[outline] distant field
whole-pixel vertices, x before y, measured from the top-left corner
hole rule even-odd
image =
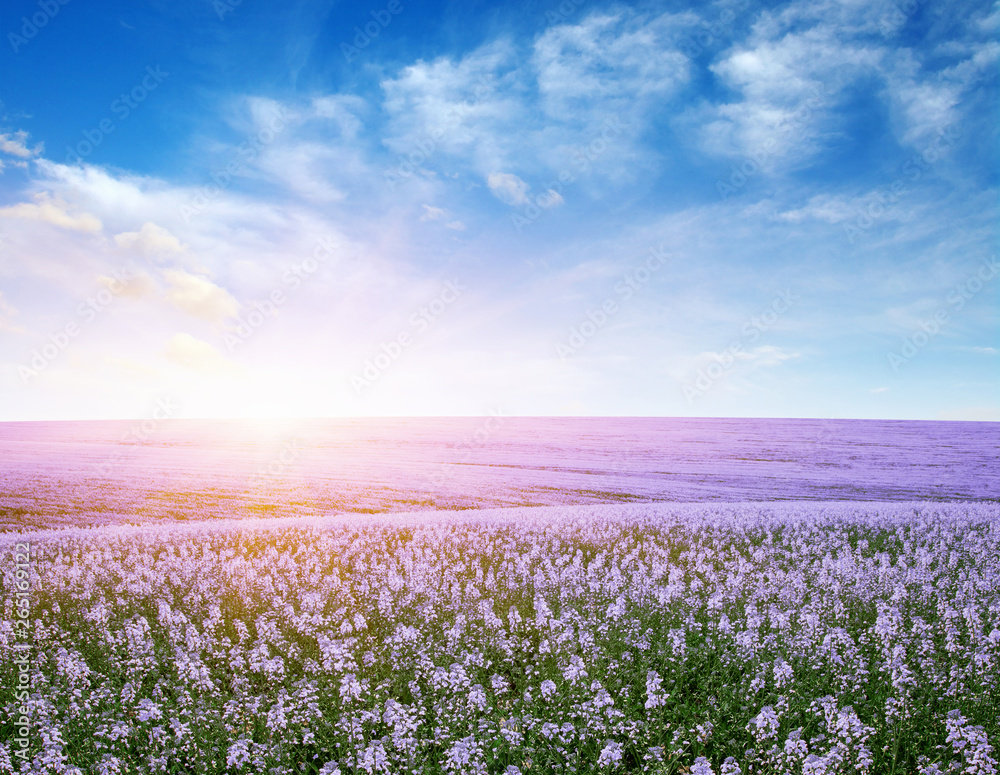
[[[492,417],[331,420],[243,423],[232,421],[61,422],[0,424],[0,530],[172,520],[319,515],[343,512],[374,512],[636,502],[703,502],[792,500],[951,501],[1000,499],[1000,423],[803,420],[601,418],[596,419]]]

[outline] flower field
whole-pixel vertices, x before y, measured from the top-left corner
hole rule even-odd
[[[662,773],[996,773],[1000,702],[1000,515],[996,504],[785,502],[746,504],[632,504],[239,521],[45,531],[0,536],[5,604],[0,629],[0,772],[91,773]],[[19,597],[15,553],[30,545],[26,596]],[[19,604],[31,608],[21,627]],[[15,743],[27,727],[28,746]]]

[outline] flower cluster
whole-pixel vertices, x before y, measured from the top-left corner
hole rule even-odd
[[[24,705],[33,743],[24,751],[0,739],[0,773],[367,773],[567,773],[684,772],[716,774],[925,772],[996,773],[1000,685],[1000,511],[992,504],[788,504],[630,505],[220,522],[52,531],[30,535],[37,556],[32,577],[31,684],[25,703],[0,687],[0,731],[13,729]],[[15,611],[9,595],[0,615],[0,670],[12,674]],[[3,565],[3,589],[13,587],[13,570]]]

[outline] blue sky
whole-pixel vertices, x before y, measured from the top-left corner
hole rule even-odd
[[[750,416],[1000,420],[997,112],[1000,6],[973,2],[629,3],[273,3],[256,0],[132,4],[10,0],[0,14],[0,420],[146,417],[167,397],[179,417],[414,414]]]

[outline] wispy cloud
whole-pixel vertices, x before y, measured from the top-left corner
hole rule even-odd
[[[147,222],[137,231],[123,232],[114,236],[114,240],[118,247],[129,250],[134,250],[145,255],[170,254],[183,252],[186,248],[177,238],[166,229],[151,222]]]
[[[68,98],[65,84],[18,61],[0,120],[1,329],[0,364],[5,375],[98,295],[120,297],[75,341],[45,379],[108,403],[102,385],[128,384],[132,392],[177,379],[191,412],[280,410],[292,374],[305,398],[292,404],[320,413],[455,411],[500,404],[520,412],[593,411],[601,413],[794,412],[807,416],[862,416],[895,411],[930,417],[956,406],[989,407],[996,297],[967,285],[996,282],[978,275],[996,243],[996,109],[997,11],[962,1],[955,8],[919,3],[919,12],[834,0],[764,6],[750,0],[721,6],[630,7],[598,1],[547,14],[520,2],[479,20],[451,8],[401,13],[350,63],[318,27],[351,30],[358,18],[347,6],[311,5],[283,27],[250,3],[231,8],[224,21],[202,12],[198,47],[163,47],[153,23],[127,31],[149,51],[169,51],[169,82],[75,165],[53,150],[77,143],[119,88],[72,40],[50,55],[81,70],[81,94]],[[392,342],[455,276],[468,289],[363,397],[353,395],[348,377]],[[885,375],[884,356],[944,308],[952,317],[905,376]],[[692,409],[676,382],[731,357],[721,388]],[[775,323],[753,324],[781,288],[795,288],[802,299]],[[555,346],[586,321],[596,329],[576,358],[558,359]],[[142,72],[150,65],[117,48],[107,54],[121,72]],[[956,397],[941,396],[933,371],[966,375]],[[14,414],[36,404],[13,387],[4,397]],[[57,121],[40,104],[65,105]],[[228,350],[225,338],[240,330],[240,346]],[[239,396],[224,386],[240,378]],[[267,28],[267,46],[252,31]]]
[[[36,195],[34,202],[17,204],[6,207],[0,209],[0,218],[19,219],[43,222],[64,229],[81,232],[96,233],[102,230],[102,222],[90,213],[82,212],[70,213],[70,205],[58,199],[52,199],[44,192]]]

